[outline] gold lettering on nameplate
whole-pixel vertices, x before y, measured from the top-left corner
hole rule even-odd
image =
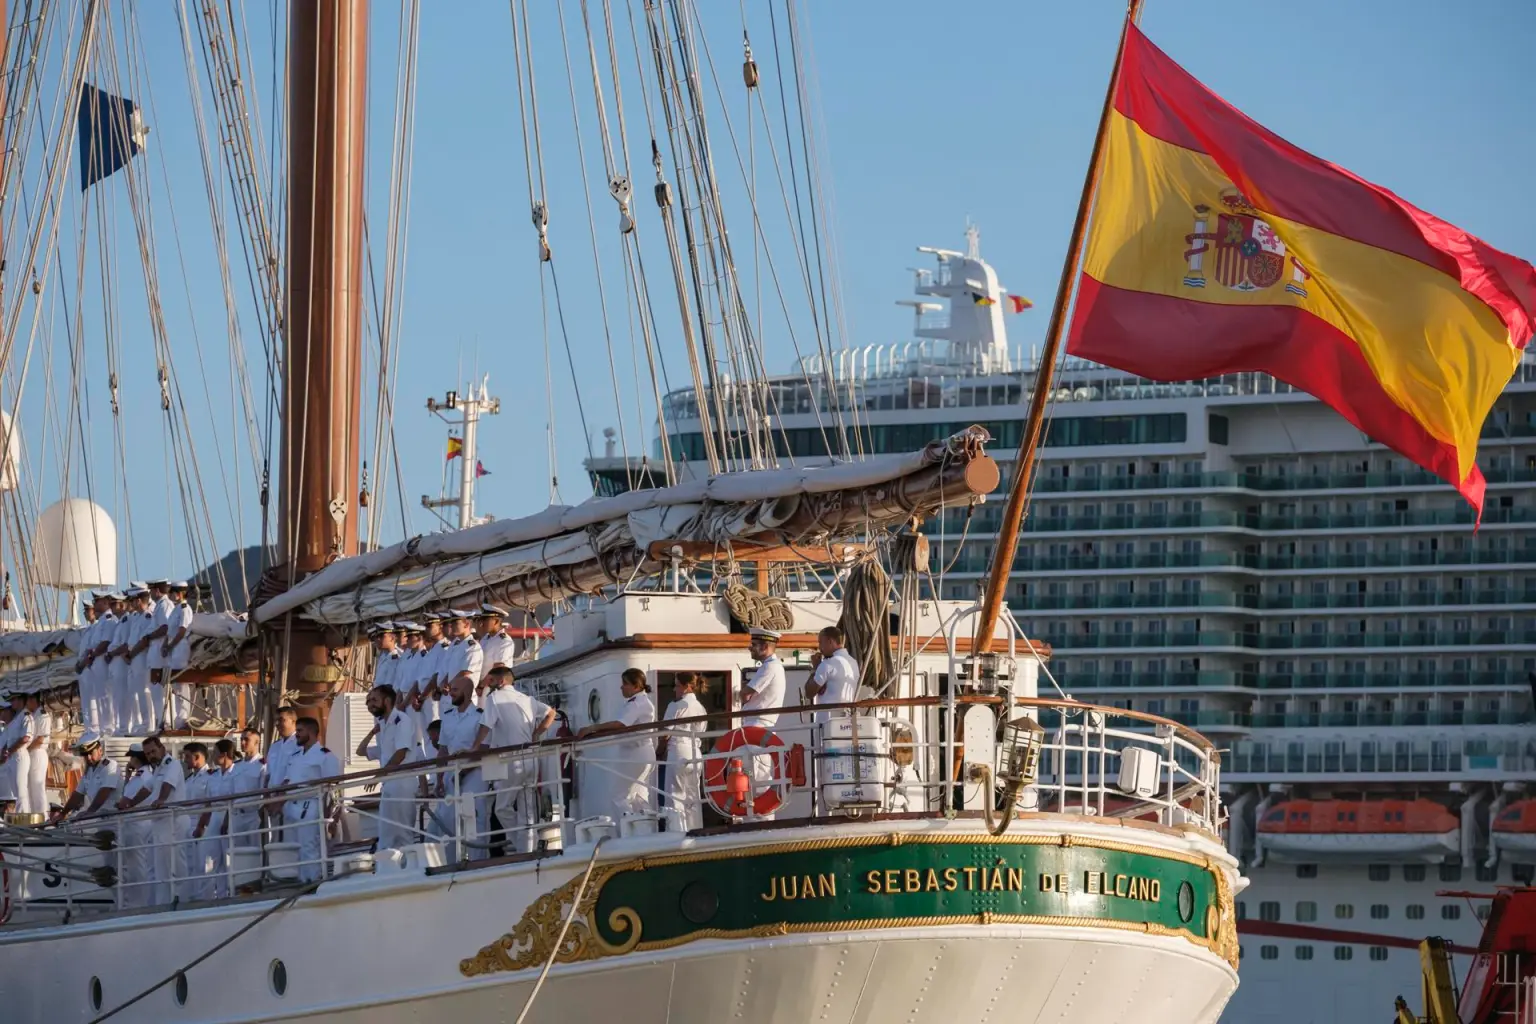
[[[1159,879],[1123,874],[1109,874],[1105,872],[1090,871],[1085,873],[1084,890],[1087,894],[1109,896],[1145,902],[1159,902],[1161,897],[1161,884]]]
[[[864,891],[869,894],[899,894],[929,892],[1022,892],[1025,888],[1025,874],[1022,868],[988,868],[966,867],[938,869],[876,869],[867,871],[864,877]],[[1065,892],[1067,875],[1060,875],[1061,883]]]
[[[1070,882],[1068,873],[1041,873],[1039,877],[1039,891],[1044,892],[1054,892],[1064,894],[1070,894]]]
[[[770,876],[768,890],[760,894],[760,899],[765,902],[786,901],[832,898],[836,896],[836,885],[835,874],[808,875],[796,876],[792,875]]]

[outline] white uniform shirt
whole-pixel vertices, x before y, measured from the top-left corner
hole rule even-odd
[[[287,759],[283,781],[283,785],[297,785],[314,782],[320,779],[339,773],[339,762],[331,752],[316,742],[307,749],[299,748]]]
[[[743,725],[755,725],[770,729],[777,723],[779,716],[776,710],[782,707],[786,686],[785,670],[776,654],[770,656],[761,663],[748,685],[755,695],[741,706],[742,712],[761,712],[757,714],[750,714],[741,720]]]
[[[649,693],[640,691],[626,700],[616,721],[627,727],[653,723],[656,719],[656,707]],[[653,762],[656,736],[652,733],[644,732],[633,737],[616,748],[615,758],[633,762]]]
[[[447,650],[451,647],[451,642],[444,636],[435,642],[429,642],[424,651],[424,662],[420,675],[421,686],[425,688],[436,675],[439,686],[447,682],[444,673],[447,667],[445,662]]]
[[[296,733],[284,738],[275,739],[269,747],[266,757],[266,774],[268,787],[275,788],[283,784],[289,761],[299,750]]]
[[[266,766],[261,759],[242,759],[234,762],[226,774],[227,783],[230,795],[235,796],[258,791],[266,787]]]
[[[835,704],[852,703],[858,699],[859,667],[845,648],[840,648],[829,658],[824,658],[817,667],[812,678],[814,682],[825,687],[824,691],[812,700],[816,704]],[[817,712],[817,721],[825,721],[832,712]],[[847,711],[837,712],[846,715]]]
[[[166,785],[170,785],[172,791],[168,797],[168,802],[178,801],[184,798],[186,780],[183,766],[179,760],[168,754],[159,765],[154,766],[151,775],[151,792],[150,803],[159,800],[162,791]]]
[[[130,618],[131,631],[129,635],[128,644],[130,648],[136,645],[155,628],[153,613],[148,611],[133,614]],[[154,658],[158,656],[156,643],[151,642],[146,649],[130,660],[129,665],[136,667],[146,664],[146,657]],[[149,662],[152,667],[159,662]]]
[[[191,627],[194,615],[189,603],[183,600],[172,606],[167,619],[168,631],[166,637],[161,641],[156,641],[156,644],[171,641],[181,629],[185,628],[187,632],[164,660],[165,666],[178,671],[188,667],[192,640]]]
[[[166,595],[152,601],[148,614],[149,623],[140,635],[141,637],[163,625],[169,626],[174,606]],[[148,656],[148,665],[151,669],[163,667],[165,663],[160,647],[169,634],[169,628],[166,637],[158,638],[151,642],[146,652]]]
[[[469,703],[463,711],[451,706],[441,715],[440,736],[440,746],[451,754],[460,754],[473,749],[483,717],[481,709]]]
[[[380,652],[375,661],[375,668],[373,686],[379,686],[388,685],[399,690],[397,683],[401,661],[398,651],[391,650],[387,652]]]
[[[143,618],[139,612],[126,612],[117,622],[108,646],[109,651],[115,651],[122,646],[131,649],[137,641]],[[114,663],[127,665],[127,661],[121,655]]]
[[[31,733],[34,738],[42,738],[46,741],[51,735],[52,729],[52,719],[49,713],[41,708],[30,714],[32,720]]]
[[[185,777],[184,787],[179,799],[185,801],[204,801],[212,795],[210,791],[213,771],[206,766]],[[187,834],[191,833],[201,815],[210,809],[206,804],[189,809],[188,815],[179,817]],[[211,827],[204,835],[216,834]]]
[[[5,734],[4,744],[7,749],[23,739],[22,749],[29,747],[34,735],[35,721],[31,713],[23,711],[15,715]]]
[[[107,611],[93,624],[87,643],[86,650],[93,651],[105,641],[111,647],[120,620],[113,612]],[[93,665],[103,666],[104,662],[98,659]]]
[[[696,761],[699,756],[699,735],[705,730],[707,723],[703,721],[670,726],[664,731],[668,739],[667,762],[685,762]],[[671,702],[666,709],[663,720],[668,721],[705,716],[706,711],[696,694],[689,693]]]
[[[483,656],[482,669],[479,677],[483,679],[485,674],[498,665],[510,667],[514,664],[515,654],[515,642],[502,631],[485,637],[480,643]]]
[[[482,723],[490,729],[487,743],[494,748],[527,744],[533,742],[533,730],[550,712],[550,707],[537,699],[519,691],[508,684],[486,691],[482,706],[483,710]]]
[[[468,673],[472,682],[478,682],[483,664],[483,653],[478,641],[474,636],[455,638],[447,651],[442,664],[440,683],[446,684],[461,673]]]
[[[141,808],[154,799],[153,784],[153,770],[148,766],[143,766],[136,770],[124,781],[122,789],[122,797],[131,799],[142,793],[149,792],[149,797],[138,805]]]
[[[375,739],[368,748],[369,755],[377,760],[381,768],[386,767],[397,751],[403,749],[408,752],[401,764],[409,764],[413,759],[413,752],[419,750],[415,744],[415,725],[402,710],[395,708],[379,721]]]
[[[123,782],[117,761],[105,757],[94,765],[87,765],[77,788],[83,798],[82,811],[90,809],[98,794],[104,790],[114,791],[123,789]],[[110,808],[115,801],[109,796],[103,809]]]
[[[211,767],[207,768],[207,799],[226,799],[238,795],[238,791],[234,788],[237,780],[233,773],[234,764],[227,770]],[[225,805],[216,805],[204,836],[216,836],[223,833],[226,810]]]

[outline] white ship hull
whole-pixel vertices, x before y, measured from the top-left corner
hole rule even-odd
[[[530,933],[547,948],[566,912],[537,907],[539,897],[580,882],[591,856],[589,847],[552,859],[441,873],[380,867],[378,873],[338,879],[284,910],[271,900],[16,930],[0,939],[0,993],[13,1023],[90,1021],[225,942],[229,944],[186,971],[185,1005],[177,1005],[178,984],[168,984],[111,1018],[125,1024],[181,1019],[208,1022],[295,1020],[338,1022],[515,1021],[536,983],[544,958],[521,946]],[[1060,896],[1059,916],[990,920],[990,913],[937,924],[931,915],[839,923],[835,899],[826,925],[720,937],[702,933],[649,949],[646,945],[555,964],[534,1003],[530,1023],[621,1019],[636,1024],[907,1021],[1098,1022],[1135,1019],[1140,1024],[1211,1024],[1236,988],[1237,973],[1211,942],[1186,933],[1088,917],[1093,897]],[[978,863],[962,844],[989,841],[974,823],[888,823],[796,829],[677,841],[664,835],[611,841],[602,849],[594,879],[612,864],[659,863],[691,855],[718,863],[734,855],[845,841],[915,852],[925,847],[962,865]],[[1128,837],[1140,856],[1208,866],[1230,911],[1234,869],[1210,838],[1157,829],[1134,829],[1043,818],[1028,830],[1016,823],[997,853],[1029,847],[1054,854],[1078,845],[1123,851]],[[525,967],[494,966],[497,939],[515,934]],[[578,916],[570,934],[591,939],[598,926]],[[287,975],[284,994],[273,990],[276,961]],[[93,978],[100,980],[101,1010],[92,1005]],[[904,895],[882,897],[900,914]],[[750,889],[729,899],[762,898]]]
[[[1371,857],[1389,861],[1408,859],[1437,863],[1459,851],[1459,830],[1452,830],[1444,833],[1372,834],[1307,834],[1259,833],[1258,846],[1268,853],[1291,860],[1312,861],[1327,858],[1342,858],[1356,861]]]

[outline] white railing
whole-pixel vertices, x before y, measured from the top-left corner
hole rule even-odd
[[[6,828],[0,834],[6,916],[17,922],[68,919],[77,914],[196,904],[263,891],[292,892],[330,877],[376,870],[381,863],[435,867],[504,858],[549,856],[611,837],[662,831],[728,832],[735,826],[773,820],[803,826],[894,816],[984,816],[979,803],[955,807],[957,788],[976,781],[963,752],[946,736],[952,708],[938,697],[785,709],[771,730],[753,729],[739,712],[639,726],[594,736],[477,752],[240,796],[80,818],[48,828]],[[1146,818],[1167,825],[1193,824],[1217,835],[1223,818],[1219,802],[1219,756],[1205,738],[1165,718],[1069,701],[966,697],[957,702],[1036,719],[1043,729],[1037,778],[1019,794],[1016,809],[1078,816]],[[699,726],[696,757],[678,727]],[[657,739],[671,744],[670,759],[658,759]]]

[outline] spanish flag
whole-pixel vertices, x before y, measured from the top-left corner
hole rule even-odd
[[[446,458],[445,462],[462,456],[462,439],[450,436],[448,439],[448,445]]]
[[[1032,308],[1034,304],[1031,300],[1025,297],[1016,295],[1009,295],[1008,299],[1012,308],[1011,311],[1016,314],[1021,313],[1028,309]]]
[[[1474,460],[1482,422],[1519,363],[1536,321],[1536,273],[1531,266],[1420,210],[1390,192],[1290,144],[1251,120],[1204,87],[1130,25],[1104,143],[1104,153],[1068,352],[1152,379],[1181,380],[1260,370],[1319,398],[1369,436],[1447,480],[1481,513],[1485,482]]]

